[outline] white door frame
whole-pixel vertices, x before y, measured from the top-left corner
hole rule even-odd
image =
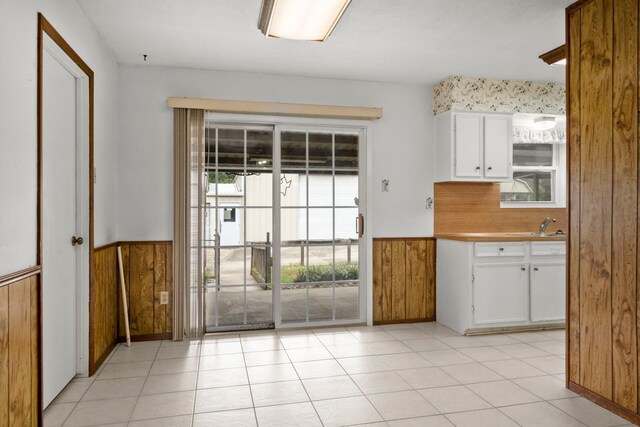
[[[297,127],[313,130],[338,130],[342,129],[355,130],[360,129],[359,154],[359,188],[360,200],[359,211],[365,216],[363,237],[360,241],[360,272],[359,319],[341,321],[340,324],[373,324],[373,290],[372,275],[373,271],[372,260],[372,226],[373,220],[372,197],[372,166],[373,162],[371,145],[373,141],[373,125],[370,121],[321,118],[305,118],[285,116],[260,116],[244,114],[237,114],[215,113],[207,113],[215,123],[241,126],[246,125],[259,125],[274,126],[274,152],[279,145],[280,129],[284,128],[288,129]],[[279,287],[274,287],[274,322],[276,328],[320,327],[336,325],[335,321],[324,321],[282,324],[280,317],[280,302]],[[280,224],[279,198],[275,198],[273,213],[273,224]],[[280,191],[280,181],[274,175],[274,195]],[[280,236],[274,232],[273,241],[275,247],[277,238],[279,243]],[[277,276],[280,272],[274,271],[274,282]],[[275,164],[276,156],[274,156],[274,168],[281,166]]]
[[[43,39],[43,50],[49,54],[76,79],[76,182],[77,234],[84,237],[85,243],[77,248],[77,263],[76,282],[77,286],[76,299],[76,369],[78,374],[82,376],[88,376],[89,372],[89,288],[90,278],[89,259],[90,255],[89,228],[90,215],[89,198],[89,181],[85,178],[89,176],[89,159],[90,155],[89,144],[89,76],[45,33]],[[48,262],[44,258],[43,263]]]

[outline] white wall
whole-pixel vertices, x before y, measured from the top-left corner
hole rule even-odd
[[[116,221],[117,159],[117,101],[118,69],[114,58],[75,1],[61,0],[1,0],[0,8],[0,95],[0,277],[36,264],[36,178],[37,38],[37,12],[42,13],[95,72],[95,162],[98,169],[98,179],[95,189],[95,244],[100,245],[114,241],[117,233]]]
[[[431,99],[432,87],[421,85],[409,85],[243,73],[206,71],[200,70],[156,67],[120,66],[120,119],[118,195],[118,240],[172,240],[172,154],[173,124],[172,111],[167,105],[167,96],[210,98],[383,107],[384,117],[372,125],[371,146],[373,153],[373,212],[369,214],[374,237],[396,237],[429,236],[433,234],[433,212],[424,210],[425,198],[432,195],[433,181],[433,153]],[[390,193],[381,193],[381,179],[390,179]]]

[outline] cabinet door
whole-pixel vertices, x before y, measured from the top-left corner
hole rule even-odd
[[[523,263],[498,263],[494,264],[474,264],[473,293],[473,317],[475,325],[506,323],[520,323],[528,320],[528,266]]]
[[[566,291],[565,280],[566,263],[562,262],[556,263],[535,263],[531,265],[530,300],[531,298],[531,321],[564,321],[566,309],[565,303]]]
[[[458,114],[455,116],[454,139],[455,149],[455,178],[461,178],[463,179],[474,178],[478,179],[482,177],[482,136],[483,116],[470,114]]]
[[[505,116],[485,116],[484,121],[484,174],[486,178],[508,179],[512,177],[511,166],[511,158],[512,154],[511,139],[511,117]]]

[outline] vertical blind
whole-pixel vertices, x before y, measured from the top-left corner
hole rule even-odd
[[[174,322],[173,339],[198,338],[203,335],[203,267],[203,251],[202,242],[204,214],[203,203],[207,184],[204,178],[204,110],[174,108],[174,269]]]

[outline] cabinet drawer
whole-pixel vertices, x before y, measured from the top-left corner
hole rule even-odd
[[[475,257],[524,257],[526,252],[525,249],[525,243],[501,242],[484,242],[480,243],[475,243],[474,250]]]
[[[531,256],[562,256],[566,255],[566,242],[532,242],[531,246],[532,248]]]

